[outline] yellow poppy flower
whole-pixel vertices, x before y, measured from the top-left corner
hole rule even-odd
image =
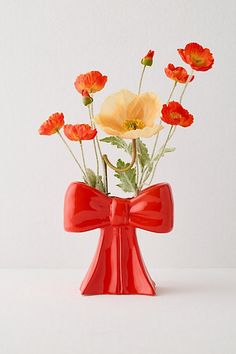
[[[95,117],[95,121],[108,135],[119,136],[126,139],[136,139],[140,137],[148,138],[158,133],[163,127],[154,123],[157,118],[160,117],[162,105],[156,95],[150,92],[142,93],[144,94],[137,95],[127,90],[122,90],[107,97],[101,107],[100,113]]]

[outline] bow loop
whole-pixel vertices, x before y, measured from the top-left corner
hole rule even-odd
[[[110,220],[109,216],[110,212],[110,198],[105,195],[96,189],[89,186],[83,183],[79,182],[71,183],[67,190],[65,197],[64,208],[64,227],[66,231],[75,232],[82,232],[104,227],[110,225]]]
[[[166,233],[171,231],[173,227],[173,200],[170,186],[166,183],[161,183],[152,186],[144,190],[135,198],[131,199],[130,206],[130,224],[138,228],[153,232],[160,233]]]
[[[170,186],[165,183],[157,184],[142,191],[137,197],[131,198],[108,197],[99,191],[81,182],[71,183],[68,189],[65,197],[64,220],[65,231],[78,232],[87,231],[108,226],[120,227],[129,225],[135,228],[138,228],[153,232],[164,233],[171,231],[173,224],[173,203]]]

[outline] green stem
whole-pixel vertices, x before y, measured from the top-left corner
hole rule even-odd
[[[105,194],[109,195],[107,194],[109,194],[108,191],[108,178],[107,169],[107,165],[103,159],[102,161],[104,169],[104,180]]]
[[[66,141],[58,129],[57,133],[65,145],[72,156],[76,163],[79,167],[84,177],[86,177],[86,176],[85,172],[84,172],[82,167],[74,154]]]
[[[170,128],[168,135],[164,144],[162,147],[161,151],[158,156],[154,168],[152,172],[151,178],[148,184],[150,185],[154,177],[157,166],[160,160],[163,155],[163,153],[165,150],[167,144],[173,135],[173,133],[172,133],[174,128],[173,124]]]
[[[172,89],[169,96],[166,104],[168,104],[170,101],[172,97],[176,87],[178,83],[179,82],[175,81]],[[151,157],[151,159],[153,158],[155,153],[158,140],[159,136],[159,131],[158,134],[157,134],[153,150]],[[162,123],[161,121],[160,124]]]
[[[152,172],[151,178],[148,184],[151,184],[159,161],[169,140],[171,139],[174,134],[176,130],[177,126],[171,126],[169,133],[162,150],[158,157],[154,168]],[[193,69],[189,75],[187,82],[185,84],[182,92],[179,99],[179,103],[181,104],[185,93],[188,86],[192,78],[194,71]],[[140,186],[140,190],[141,189],[145,181],[148,179],[147,170],[146,171],[146,175],[141,179],[142,185]],[[167,103],[169,102],[173,94],[177,84],[177,82],[175,82],[174,86],[168,99]],[[154,153],[152,156],[153,159],[154,155]],[[158,138],[157,136],[156,141]]]
[[[97,151],[96,144],[95,140],[93,138],[93,143],[94,149],[96,160],[97,173],[97,177],[99,177],[99,162],[98,155]],[[93,117],[92,112],[89,104],[88,107],[88,108],[90,120],[92,128],[94,129],[95,127],[93,120]]]
[[[97,144],[98,151],[102,162],[103,170],[103,175],[104,183],[106,184],[105,188],[106,188],[108,194],[108,183],[106,183],[107,179],[107,166],[105,166],[105,163],[103,159],[103,156],[99,141],[98,137],[98,133],[95,138],[95,140]],[[93,102],[91,104],[91,119],[93,122],[95,128],[94,120],[94,117]],[[92,94],[91,95],[92,97]]]
[[[143,170],[140,181],[140,189],[144,179],[144,181],[149,177],[147,176],[148,172],[148,167],[145,166],[145,168]],[[157,145],[159,137],[160,132],[157,132],[155,140],[154,145],[151,156],[151,160],[152,160],[156,152]],[[173,95],[175,90],[178,83],[177,81],[174,81],[174,84],[171,90],[170,94],[168,98],[167,103],[168,104],[171,99]],[[160,124],[162,123],[160,120]]]
[[[172,97],[176,87],[178,83],[177,81],[174,81],[174,84],[169,96],[168,101],[167,99],[167,104],[168,104]]]
[[[169,96],[166,104],[168,104],[170,101],[172,97],[178,82],[176,81],[175,81],[172,89]],[[157,135],[156,136],[156,137],[153,150],[152,152],[151,159],[153,158],[156,151],[156,148],[159,136],[159,131]],[[162,124],[161,120],[160,123],[161,124]]]
[[[137,193],[138,195],[138,191],[139,179],[139,162],[137,157],[136,159],[136,179]],[[137,147],[138,149],[138,146]]]
[[[80,145],[81,153],[82,155],[83,165],[86,172],[86,177],[88,184],[89,182],[89,181],[87,173],[87,169],[85,159],[84,151],[82,141],[79,141]]]
[[[98,137],[96,134],[95,141],[96,139],[98,149],[101,159],[103,159],[103,155],[101,149]]]
[[[90,106],[91,106],[90,109],[89,114],[90,112],[90,116],[91,124],[93,124],[93,127],[97,128],[96,127],[94,121],[94,116],[93,101]],[[98,150],[100,155],[101,160],[103,161],[103,157],[101,156],[103,156],[100,145],[98,137],[98,133],[95,138],[95,139],[97,143]],[[92,97],[93,97],[92,93],[91,96]]]
[[[189,76],[187,81],[184,86],[184,88],[180,96],[179,102],[181,105],[183,97],[188,86],[188,85],[190,82],[192,78],[194,72],[193,68]]]
[[[153,149],[151,156],[151,160],[152,159],[155,153],[157,144],[158,143],[159,135],[160,132],[159,131],[156,135],[155,141]]]
[[[142,83],[144,74],[146,67],[146,65],[144,65],[143,68],[140,79],[138,91],[138,96],[140,94],[141,90]]]
[[[138,95],[140,95],[141,91],[142,83],[146,67],[146,65],[144,65],[142,71],[139,83],[138,91]],[[137,193],[138,193],[139,177],[139,162],[137,158],[136,163],[136,177],[137,189]],[[141,174],[141,178],[142,178],[143,170],[142,170]]]

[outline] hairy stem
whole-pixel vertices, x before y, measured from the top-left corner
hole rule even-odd
[[[188,85],[190,82],[193,76],[194,71],[193,68],[189,76],[187,81],[184,86],[184,88],[180,96],[179,102],[181,105],[183,97],[188,86]]]
[[[137,158],[136,160],[136,181],[137,189],[136,193],[138,194],[139,190],[138,188],[139,182],[139,163]]]
[[[169,96],[166,104],[168,104],[170,101],[172,97],[178,82],[176,81],[175,81],[172,89]],[[159,136],[159,131],[156,136],[156,137],[153,150],[152,152],[151,159],[152,159],[155,153],[158,140]],[[161,124],[162,124],[161,120],[160,123]]]
[[[148,168],[146,165],[142,172],[140,182],[140,188],[141,190],[142,183],[149,177],[149,173]],[[156,135],[156,136],[152,152],[151,156],[151,160],[152,160],[156,152],[157,145],[159,137],[160,132],[159,131]],[[174,81],[174,84],[171,90],[170,94],[168,98],[167,103],[168,104],[171,99],[173,95],[175,90],[178,83],[177,81]],[[162,124],[161,120],[160,122],[160,126]]]
[[[103,159],[102,161],[104,169],[104,182],[105,194],[109,195],[107,194],[109,194],[108,191],[108,178],[107,169],[107,165]]]
[[[86,165],[84,151],[82,141],[79,141],[80,145],[81,152],[83,163],[84,169],[86,172],[86,179],[89,184],[89,181],[87,171],[87,167]]]
[[[78,160],[74,154],[66,141],[58,129],[57,133],[65,145],[72,156],[76,163],[79,167],[84,177],[86,177],[86,174],[83,169]]]
[[[167,144],[173,135],[174,126],[172,125],[170,128],[170,129],[164,144],[162,147],[161,151],[158,156],[154,167],[152,173],[151,178],[148,184],[150,185],[154,177],[157,166],[161,158],[162,157],[165,150]]]
[[[172,89],[168,98],[167,103],[168,104],[172,97],[176,87],[178,83],[177,81],[174,81],[174,84]]]
[[[93,138],[93,143],[95,155],[96,160],[97,176],[98,178],[99,174],[99,163],[98,154],[96,146],[96,142]],[[94,129],[95,127],[93,120],[93,117],[92,112],[89,104],[88,107],[88,108],[90,120],[92,128]]]
[[[159,161],[169,140],[171,139],[174,134],[176,130],[177,126],[171,126],[168,136],[163,146],[162,152],[158,154],[157,160],[153,169],[152,172],[151,178],[148,184],[151,184]],[[189,75],[187,82],[185,84],[182,92],[179,99],[179,103],[181,104],[185,93],[190,82],[193,76],[194,71],[193,69]],[[148,171],[146,170],[145,174],[142,179],[141,177],[140,189],[141,189],[145,181],[149,178]],[[169,97],[167,103],[169,102],[172,96],[177,85],[177,82],[175,82]],[[158,135],[156,138],[156,142],[158,139]],[[154,154],[152,154],[152,159],[154,156]],[[156,145],[155,143],[154,147]]]
[[[95,138],[95,139],[97,146],[100,157],[102,162],[103,170],[103,176],[104,184],[106,184],[105,189],[106,189],[106,193],[108,193],[108,187],[107,170],[107,166],[106,166],[104,161],[103,156],[100,145],[98,137],[98,133]],[[90,112],[91,116],[91,120],[93,123],[94,127],[96,127],[94,122],[94,118],[93,101],[91,104]],[[91,95],[92,97],[92,94]]]
[[[140,94],[142,85],[143,78],[146,67],[146,65],[144,65],[143,68],[140,79],[139,83],[138,92],[138,96]]]

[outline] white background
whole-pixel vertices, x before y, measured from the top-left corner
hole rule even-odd
[[[198,74],[186,93],[184,104],[195,116],[195,123],[188,129],[178,129],[171,145],[177,146],[176,152],[161,161],[156,182],[165,181],[172,185],[175,203],[175,228],[169,235],[158,235],[139,231],[142,252],[149,267],[236,267],[235,248],[235,130],[236,126],[235,103],[235,1],[150,1],[146,0],[132,1],[73,1],[53,0],[27,1],[0,0],[0,17],[1,49],[0,58],[1,78],[0,82],[1,98],[0,108],[1,114],[0,142],[1,146],[0,201],[0,268],[27,267],[63,268],[76,267],[88,267],[98,239],[98,231],[82,234],[68,234],[63,231],[63,201],[65,190],[70,182],[80,179],[79,171],[57,136],[42,137],[36,132],[39,126],[52,112],[63,111],[67,122],[87,122],[87,111],[81,104],[80,96],[74,88],[73,83],[78,74],[95,69],[109,76],[109,80],[104,90],[96,95],[95,104],[97,112],[102,99],[123,87],[136,91],[141,70],[140,58],[150,49],[156,50],[155,65],[146,72],[143,89],[155,91],[163,102],[167,99],[172,83],[164,75],[163,69],[170,61],[176,65],[184,65],[175,49],[184,47],[187,42],[195,41],[211,49],[215,58],[214,68],[208,72]],[[91,162],[92,144],[86,143],[87,155]],[[115,150],[108,149],[112,160],[117,156]],[[112,188],[112,193],[119,193],[118,189]]]
[[[1,121],[0,138],[1,150],[0,157],[0,273],[0,350],[1,354],[187,354],[235,354],[235,269],[220,269],[236,266],[235,203],[235,130],[236,126],[235,97],[235,1],[154,0],[85,1],[77,0],[0,0],[0,113]],[[139,230],[139,238],[144,258],[158,287],[158,297],[130,296],[106,296],[84,297],[79,295],[78,288],[95,250],[99,231],[80,234],[66,234],[63,229],[63,202],[65,190],[70,182],[80,179],[79,171],[57,136],[43,137],[37,134],[38,127],[52,112],[63,111],[67,122],[87,122],[87,111],[81,104],[81,98],[72,85],[78,74],[96,69],[109,76],[109,80],[104,90],[95,96],[96,112],[106,96],[122,88],[128,88],[136,93],[141,70],[140,58],[150,49],[156,50],[155,63],[145,74],[143,89],[155,91],[165,103],[173,83],[164,76],[163,68],[169,63],[185,65],[175,50],[194,40],[211,49],[215,57],[214,69],[198,75],[185,94],[184,105],[195,117],[195,123],[188,129],[178,128],[171,145],[177,147],[176,152],[161,160],[155,182],[166,181],[172,185],[175,203],[175,228],[169,235],[158,235]],[[87,142],[86,151],[91,167],[94,163],[91,146]],[[113,162],[117,157],[117,152],[106,147]],[[113,178],[111,189],[113,194],[120,193]]]

